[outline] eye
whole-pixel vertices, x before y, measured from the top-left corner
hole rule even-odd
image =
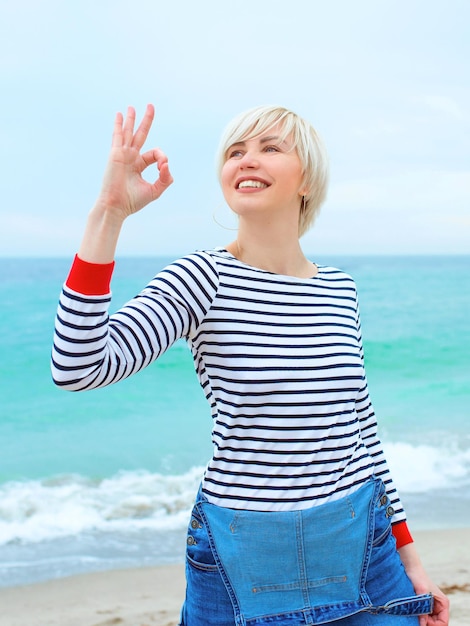
[[[265,152],[280,152],[280,150],[278,146],[273,145],[269,145],[265,147]]]
[[[243,156],[243,152],[239,149],[228,150],[227,157],[228,159],[233,158],[239,158]]]

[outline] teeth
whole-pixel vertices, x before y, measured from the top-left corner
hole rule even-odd
[[[267,186],[268,185],[260,181],[252,180],[246,180],[241,182],[240,182],[238,186],[240,188],[266,188]]]

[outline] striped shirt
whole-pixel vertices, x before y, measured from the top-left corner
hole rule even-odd
[[[187,255],[163,269],[142,292],[113,315],[107,316],[111,296],[85,296],[65,286],[60,297],[51,369],[56,384],[70,390],[85,390],[112,384],[146,367],[180,338],[186,338],[193,355],[196,372],[212,411],[214,452],[203,477],[203,491],[210,502],[225,507],[263,511],[304,509],[343,497],[359,488],[373,474],[383,479],[395,513],[393,523],[406,518],[386,464],[369,395],[364,368],[359,312],[355,283],[349,275],[333,267],[319,266],[317,275],[308,279],[279,275],[243,264],[223,248]]]

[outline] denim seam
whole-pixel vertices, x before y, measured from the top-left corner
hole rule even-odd
[[[357,590],[359,594],[357,601],[311,606],[309,589],[320,585],[322,581],[318,581],[318,585],[308,581],[307,571],[305,525],[304,511],[297,511],[293,518],[295,522],[296,549],[298,561],[297,566],[300,581],[291,584],[270,586],[260,587],[259,591],[276,591],[301,586],[301,594],[299,598],[304,598],[304,607],[289,613],[289,619],[294,618],[304,625],[323,624],[363,612],[368,613],[407,615],[414,616],[428,612],[433,599],[426,596],[412,596],[396,599],[382,605],[373,604],[367,592],[366,586],[373,550],[383,539],[390,529],[380,533],[379,537],[374,541],[375,530],[381,528],[375,523],[378,511],[383,509],[383,505],[380,501],[385,491],[382,481],[376,477],[371,477],[375,482],[370,499],[364,511],[364,516],[368,518],[368,530],[363,547],[363,560],[361,572],[357,572],[359,577]],[[189,564],[199,569],[205,570],[209,573],[218,571],[228,594],[234,613],[234,623],[238,626],[261,626],[288,614],[284,612],[261,615],[247,618],[243,615],[234,588],[219,554],[213,533],[203,506],[197,505],[208,500],[200,492],[195,505],[197,512],[196,519],[201,519],[209,541],[209,545],[216,565],[193,564],[189,556]],[[228,517],[230,532],[235,532],[238,524],[237,513],[232,519]],[[354,505],[348,497],[347,501],[350,508]],[[380,519],[380,527],[385,522]]]
[[[188,564],[195,569],[200,571],[204,571],[209,573],[218,571],[218,567],[215,563],[214,565],[210,564],[205,564],[198,562],[194,560],[187,554],[186,555],[186,559]]]
[[[231,583],[222,564],[216,548],[215,541],[209,524],[203,508],[196,505],[199,513],[204,523],[208,536],[211,549],[221,577],[229,595],[234,611],[235,622],[240,626],[245,626],[245,620],[241,614],[241,613],[237,598],[235,594]]]
[[[374,522],[374,514],[377,502],[379,498],[379,493],[383,484],[381,480],[374,478],[375,484],[374,495],[371,497],[368,509],[368,533],[363,560],[363,566],[360,581],[360,595],[362,603],[365,607],[372,606],[371,600],[366,590],[366,586],[367,574],[371,557],[373,544]]]
[[[297,543],[298,568],[299,582],[301,588],[304,605],[305,608],[310,607],[310,603],[308,591],[306,583],[307,581],[304,540],[303,529],[303,518],[302,511],[297,511],[295,518],[296,535]]]
[[[344,583],[346,580],[346,576],[335,576],[314,580],[316,581],[301,581],[276,585],[277,584],[271,585],[257,586],[253,591],[260,593],[273,591],[292,590],[301,588],[304,589],[314,589],[327,584]],[[307,607],[311,606],[309,600]]]
[[[377,547],[390,535],[391,531],[391,524],[388,525],[388,526],[380,536],[372,542],[373,547]]]

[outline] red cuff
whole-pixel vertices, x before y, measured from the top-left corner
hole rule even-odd
[[[396,540],[396,545],[397,549],[398,549],[410,543],[413,543],[413,539],[407,525],[407,521],[402,521],[392,525],[392,532]]]
[[[90,263],[82,260],[76,254],[66,282],[67,287],[75,291],[84,295],[105,295],[110,293],[110,285],[115,263],[101,264]]]

